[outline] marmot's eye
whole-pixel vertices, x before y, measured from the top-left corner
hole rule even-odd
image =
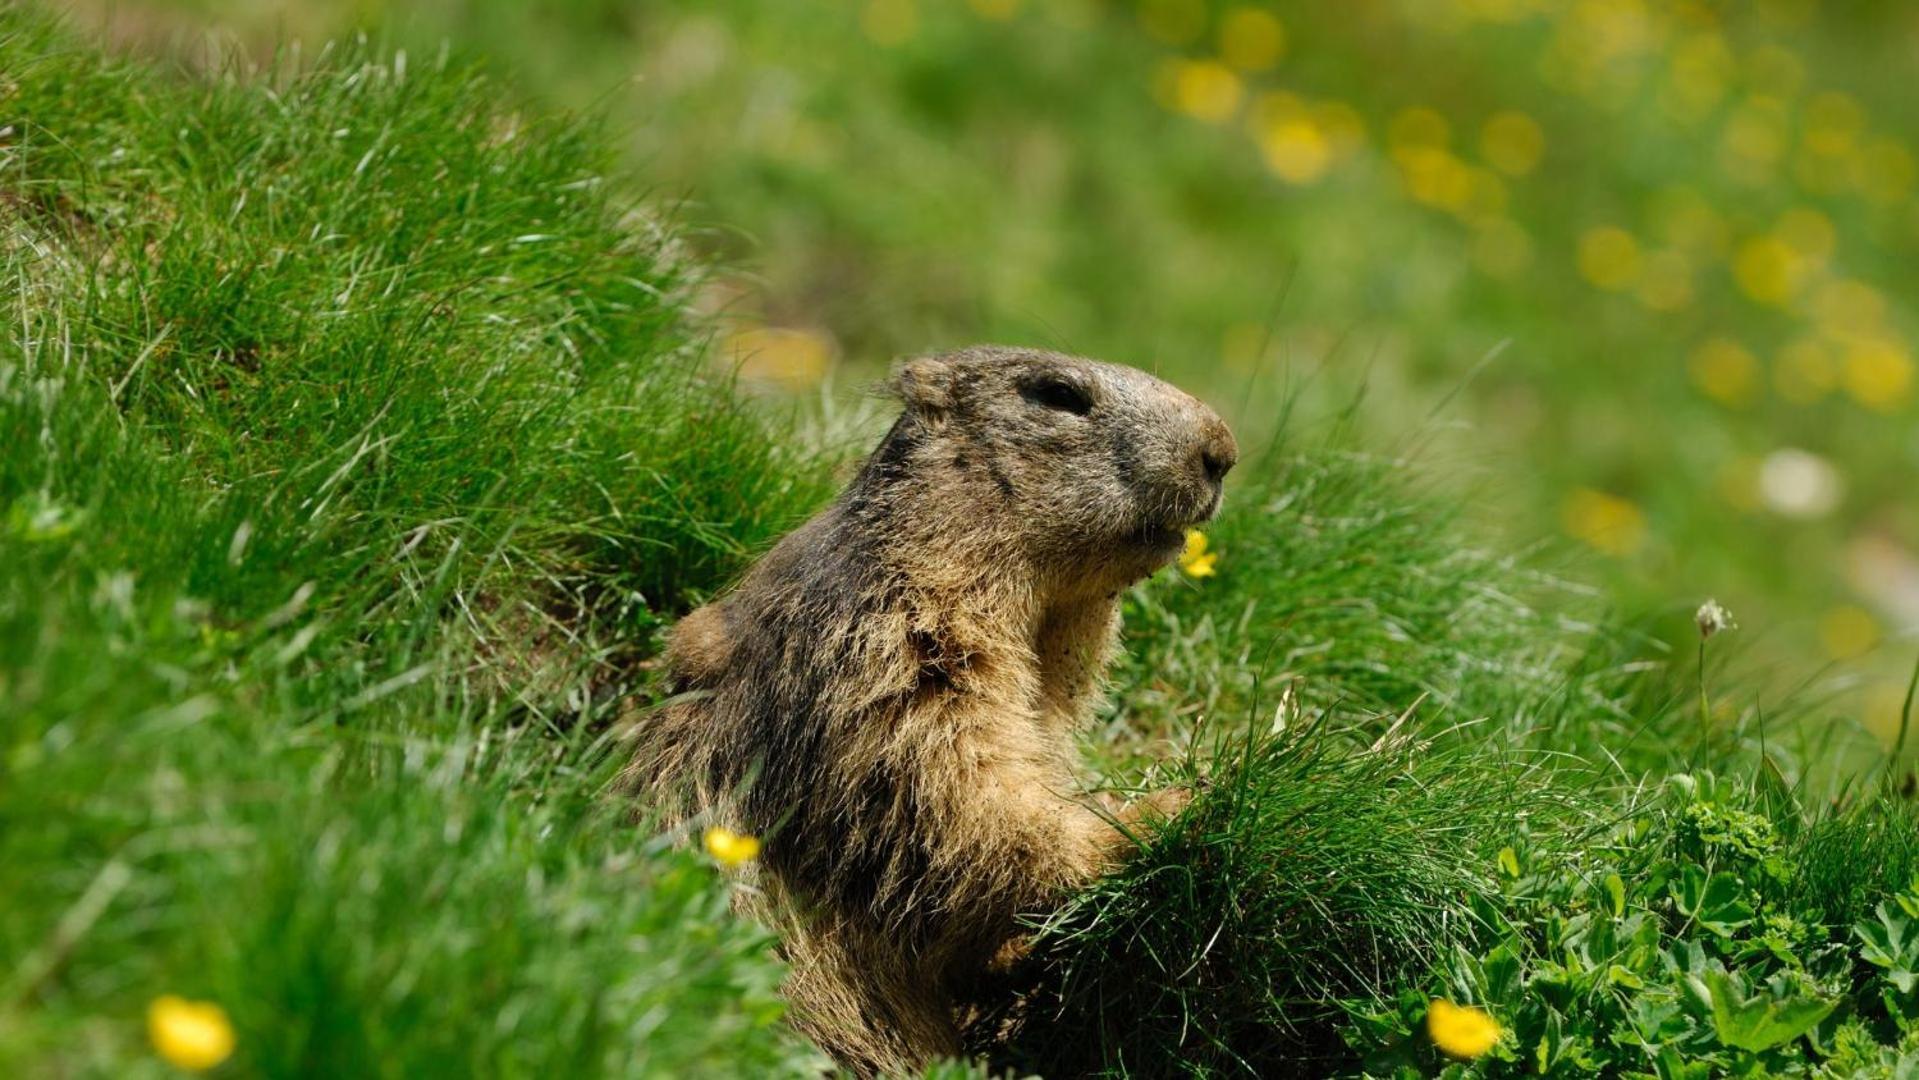
[[[1091,411],[1093,403],[1090,394],[1077,384],[1058,378],[1044,378],[1021,386],[1021,395],[1028,401],[1046,408],[1068,412],[1078,415],[1085,415]]]

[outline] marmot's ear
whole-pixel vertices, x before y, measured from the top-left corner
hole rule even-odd
[[[917,357],[903,362],[896,367],[892,383],[892,390],[909,409],[928,411],[942,411],[952,406],[953,366],[941,357]]]

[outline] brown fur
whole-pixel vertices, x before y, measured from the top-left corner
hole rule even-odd
[[[1136,370],[1026,349],[978,348],[905,363],[894,380],[905,411],[840,499],[765,555],[731,594],[687,616],[671,636],[668,659],[679,698],[642,722],[631,777],[635,783],[688,797],[687,811],[766,837],[757,909],[779,929],[792,971],[786,990],[799,1026],[848,1067],[865,1074],[904,1071],[960,1048],[953,1007],[1015,935],[1018,914],[1043,909],[1108,866],[1123,849],[1124,833],[1078,798],[1071,733],[1095,703],[1117,634],[1119,591],[1172,560],[1188,526],[1211,518],[1237,451],[1226,425],[1197,400]]]

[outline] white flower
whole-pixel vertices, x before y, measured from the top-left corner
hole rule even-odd
[[[1729,611],[1714,599],[1709,599],[1697,609],[1695,618],[1696,624],[1703,640],[1709,639],[1717,633],[1738,628]]]

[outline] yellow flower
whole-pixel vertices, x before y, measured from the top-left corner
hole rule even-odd
[[[1262,153],[1270,169],[1285,181],[1300,185],[1312,183],[1322,177],[1332,164],[1333,149],[1323,130],[1310,117],[1300,116],[1281,120],[1261,128],[1256,135]]]
[[[1621,497],[1591,489],[1578,489],[1568,496],[1561,509],[1562,523],[1568,534],[1607,554],[1624,557],[1640,549],[1646,537],[1647,523],[1644,512],[1634,503]]]
[[[1807,268],[1805,260],[1798,251],[1784,241],[1771,234],[1749,239],[1741,244],[1734,256],[1732,269],[1736,281],[1743,292],[1755,302],[1784,308],[1799,290]]]
[[[1443,999],[1434,999],[1430,1004],[1427,1019],[1428,1034],[1437,1048],[1447,1055],[1457,1059],[1468,1060],[1482,1056],[1498,1042],[1501,1032],[1498,1022],[1483,1010],[1472,1006],[1459,1006]]]
[[[1539,124],[1526,114],[1516,111],[1503,111],[1490,118],[1483,127],[1480,140],[1481,153],[1487,162],[1500,171],[1515,177],[1531,173],[1537,166],[1544,152],[1544,136]]]
[[[1408,195],[1419,203],[1453,212],[1463,212],[1474,196],[1473,172],[1454,155],[1443,149],[1415,146],[1396,151],[1395,157],[1400,166],[1402,180]]]
[[[1237,110],[1244,92],[1242,80],[1226,65],[1214,60],[1180,60],[1173,62],[1170,81],[1172,105],[1176,110],[1194,118],[1210,123],[1222,123],[1231,118]]]
[[[1578,245],[1577,264],[1581,275],[1596,287],[1610,291],[1621,291],[1631,288],[1639,278],[1641,270],[1641,256],[1639,246],[1632,234],[1618,227],[1604,226],[1589,229],[1581,235]]]
[[[1696,347],[1688,358],[1688,370],[1693,382],[1711,398],[1729,407],[1740,408],[1753,404],[1760,394],[1759,363],[1751,352],[1737,342],[1726,338],[1712,338]]]
[[[164,995],[151,1002],[148,1011],[148,1028],[151,1041],[160,1056],[177,1067],[192,1071],[204,1071],[217,1066],[233,1053],[236,1035],[226,1014],[218,1004],[192,1001],[173,995]]]
[[[1268,12],[1253,7],[1238,7],[1228,11],[1222,19],[1219,34],[1221,55],[1232,67],[1249,72],[1265,71],[1276,65],[1283,55],[1286,41],[1284,28],[1280,21]]]
[[[1187,529],[1185,547],[1178,560],[1181,568],[1187,575],[1196,578],[1206,578],[1216,575],[1217,552],[1208,552],[1209,542],[1204,533],[1196,529]]]
[[[1889,339],[1869,338],[1852,344],[1846,349],[1842,379],[1847,392],[1862,405],[1879,412],[1893,412],[1902,407],[1910,397],[1915,379],[1915,363],[1901,342]]]
[[[823,378],[832,364],[835,348],[833,340],[822,331],[797,327],[752,327],[735,332],[727,341],[725,352],[737,366],[736,370],[742,377],[779,383],[796,390],[813,386]]]
[[[760,841],[754,836],[738,833],[723,827],[713,826],[706,829],[703,835],[703,843],[706,851],[716,862],[729,869],[738,867],[757,858],[761,847]]]
[[[1828,656],[1835,660],[1851,660],[1869,652],[1879,641],[1881,634],[1879,623],[1868,611],[1855,605],[1846,604],[1833,608],[1821,617],[1818,626],[1819,636]]]

